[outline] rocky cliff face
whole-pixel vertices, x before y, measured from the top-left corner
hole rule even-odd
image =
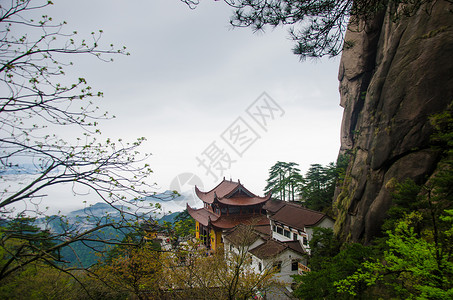
[[[380,231],[380,227],[388,209],[391,205],[391,192],[388,187],[390,180],[402,181],[407,178],[412,178],[418,183],[424,183],[435,170],[439,155],[430,148],[429,142],[432,129],[429,120],[430,116],[443,110],[453,101],[453,4],[440,0],[418,9],[411,17],[402,17],[396,22],[391,21],[395,10],[390,7],[385,12],[365,24],[351,25],[345,37],[345,49],[342,56],[339,73],[341,101],[341,105],[344,109],[340,154],[349,154],[351,158],[343,185],[338,191],[335,203],[338,212],[335,230],[343,240],[367,242]]]

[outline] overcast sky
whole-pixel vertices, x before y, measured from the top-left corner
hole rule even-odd
[[[253,192],[262,196],[269,168],[277,161],[290,161],[298,163],[304,174],[311,163],[326,164],[336,160],[340,143],[340,127],[342,111],[339,105],[338,83],[337,79],[339,58],[301,62],[291,51],[292,45],[286,28],[268,29],[263,33],[254,34],[250,29],[231,28],[229,24],[230,8],[220,1],[206,0],[194,11],[178,0],[86,0],[72,1],[54,0],[55,6],[47,13],[57,20],[66,20],[68,30],[77,30],[80,36],[89,36],[90,32],[101,28],[104,32],[103,40],[106,44],[125,45],[132,55],[126,57],[117,56],[114,63],[103,63],[87,57],[76,62],[75,70],[79,76],[85,77],[91,86],[104,92],[104,97],[100,103],[101,108],[115,115],[116,119],[100,124],[104,136],[132,140],[137,137],[146,137],[147,141],[142,150],[153,154],[149,162],[155,172],[151,180],[157,183],[161,191],[174,187],[169,183],[180,174],[187,173],[198,175],[205,190],[213,188],[222,177],[237,179]],[[211,166],[211,174],[199,161]],[[255,114],[261,108],[262,117]],[[218,169],[222,165],[224,174]]]

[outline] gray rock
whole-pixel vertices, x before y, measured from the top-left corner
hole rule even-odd
[[[341,145],[340,154],[351,153],[351,159],[343,186],[337,192],[335,203],[337,210],[336,232],[343,240],[367,243],[377,234],[391,204],[391,193],[386,186],[390,180],[402,181],[410,177],[418,183],[424,183],[435,170],[438,159],[438,153],[430,149],[430,137],[433,131],[429,121],[429,117],[444,110],[453,99],[453,4],[443,1],[438,1],[420,9],[412,17],[402,17],[396,22],[392,22],[390,15],[391,9],[369,21],[367,26],[362,23],[350,26],[345,38],[346,43],[349,47],[343,51],[339,72],[341,105],[344,109],[341,133]]]

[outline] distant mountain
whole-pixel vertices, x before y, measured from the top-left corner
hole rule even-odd
[[[175,218],[182,212],[173,212],[173,213],[166,215],[165,215],[159,219],[158,218],[158,223],[161,224],[163,224],[165,222],[174,223]]]
[[[102,216],[107,214],[111,214],[115,215],[119,213],[119,210],[125,209],[125,206],[114,205],[113,207],[110,205],[106,203],[102,202],[99,202],[95,204],[82,209],[75,210],[68,213],[67,216],[70,217],[87,216],[91,215]]]
[[[3,166],[0,170],[0,174],[5,175],[32,175],[39,174],[43,172],[43,168],[39,166],[34,164],[23,163],[21,164],[14,165],[8,166]]]
[[[99,202],[93,205],[67,213],[63,221],[57,216],[51,216],[50,218],[38,220],[42,227],[46,227],[57,233],[61,233],[69,228],[77,228],[83,230],[91,229],[98,221],[107,222],[111,219],[119,221],[122,216],[120,212],[124,211],[132,213],[136,215],[141,215],[147,220],[150,216],[161,224],[165,222],[173,223],[176,216],[186,208],[187,203],[194,206],[190,198],[185,195],[178,195],[171,191],[166,191],[152,196],[145,197],[141,199],[131,200],[123,205],[110,205],[104,202]],[[106,250],[111,247],[102,243],[96,242],[77,242],[68,247],[62,249],[61,254],[65,260],[69,261],[71,265],[78,265],[89,266],[96,262],[98,258],[95,254],[94,248],[101,250]],[[92,234],[98,238],[123,240],[124,236],[124,232],[120,232],[112,228],[105,228]],[[160,211],[156,209],[156,204],[161,207]]]
[[[165,192],[145,197],[134,201],[153,201],[162,202],[179,201],[185,198],[183,195],[180,195],[173,191],[167,190]]]
[[[172,191],[167,190],[165,192],[151,196],[146,197],[136,200],[131,201],[134,205],[146,207],[155,206],[153,205],[157,204],[161,205],[162,209],[157,215],[161,217],[171,212],[180,212],[186,209],[187,203],[192,207],[201,207],[201,201],[193,195],[193,193],[176,194]]]
[[[139,199],[132,200],[122,205],[109,205],[108,203],[102,202],[69,212],[65,216],[66,220],[64,222],[60,221],[58,216],[54,216],[49,219],[42,218],[37,220],[41,227],[45,227],[45,225],[49,225],[52,230],[56,232],[61,232],[66,228],[70,226],[74,228],[74,225],[80,229],[90,229],[95,224],[99,222],[106,222],[110,219],[119,220],[122,218],[127,218],[135,219],[135,216],[142,216],[145,220],[151,217],[156,220],[163,218],[166,222],[173,222],[171,217],[174,213],[183,211],[190,199],[184,195],[178,195],[171,191],[167,191],[151,196],[146,197]],[[124,214],[121,212],[127,212]]]

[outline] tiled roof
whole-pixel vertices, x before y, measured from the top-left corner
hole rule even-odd
[[[247,245],[249,246],[258,239],[261,238],[265,241],[271,237],[271,229],[270,225],[267,220],[265,225],[259,225],[255,224],[251,226],[249,226],[242,224],[235,226],[230,232],[225,235],[225,238],[237,246],[244,243],[244,239],[247,241],[251,241]]]
[[[301,254],[306,252],[305,251],[302,247],[300,241],[289,241],[285,242],[282,242],[289,248],[296,252],[301,253]]]
[[[271,236],[271,227],[268,221],[267,224],[259,226],[255,226],[255,228],[254,229],[261,234],[268,235],[266,236]]]
[[[267,210],[269,213],[274,214],[284,206],[286,202],[284,201],[273,199],[268,200],[263,207],[263,209]]]
[[[285,205],[279,209],[276,213],[269,217],[271,218],[269,219],[279,222],[297,229],[303,230],[305,227],[309,227],[314,226],[320,222],[325,218],[329,217],[323,213],[308,209],[294,203],[284,202]]]
[[[230,232],[225,235],[225,239],[237,246],[249,246],[254,243],[254,242],[260,238],[260,235],[256,232],[252,226],[248,226],[243,224],[239,224]]]
[[[203,208],[197,209],[195,209],[191,208],[187,203],[187,210],[190,216],[200,223],[205,226],[208,226],[209,222],[209,218],[212,221],[218,220],[219,216],[208,210]]]
[[[272,239],[269,239],[264,243],[248,251],[260,259],[264,259],[273,257],[280,253],[287,248],[283,243],[277,241]]]
[[[214,193],[219,197],[224,197],[233,191],[240,186],[240,183],[238,182],[229,181],[224,179],[224,180],[211,190],[207,192],[203,192],[199,190],[197,186],[195,186],[195,190],[198,197],[204,201],[204,199],[214,199]],[[212,203],[212,200],[211,202],[208,203]]]
[[[282,242],[273,239],[269,239],[264,243],[248,251],[260,259],[265,259],[274,257],[282,252],[286,250],[291,250],[297,253],[301,254],[305,253],[298,241]]]
[[[211,204],[217,201],[224,204],[228,205],[245,206],[254,205],[266,202],[270,198],[270,194],[264,197],[260,197],[252,193],[248,190],[239,182],[229,181],[224,179],[223,181],[211,190],[207,192],[203,192],[199,190],[197,186],[195,186],[195,190],[196,194],[203,202]]]
[[[248,197],[240,197],[222,198],[218,198],[219,202],[227,205],[246,206],[254,205],[266,202],[269,199],[270,195],[269,195],[265,197],[260,197],[256,196],[252,198]]]
[[[194,209],[187,205],[187,209],[190,216],[203,225],[208,226],[210,222],[213,226],[224,229],[230,229],[234,227],[239,224],[262,225],[269,224],[269,221],[265,215],[258,214],[254,215],[253,214],[233,215],[225,215],[219,216],[208,210],[204,208]]]

